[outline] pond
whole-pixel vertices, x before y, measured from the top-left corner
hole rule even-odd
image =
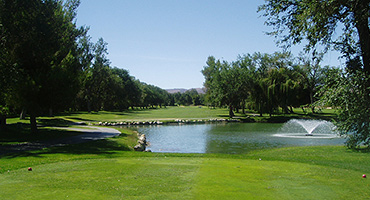
[[[214,124],[193,124],[171,125],[147,126],[137,127],[138,132],[145,135],[150,144],[147,148],[153,152],[189,153],[224,153],[233,154],[246,153],[251,150],[291,146],[327,145],[336,145],[344,143],[344,139],[336,136],[335,133],[330,133],[334,137],[317,137],[315,132],[315,137],[307,136],[303,133],[296,133],[297,137],[293,137],[289,135],[286,138],[281,132],[286,129],[286,124],[272,123],[216,123]]]

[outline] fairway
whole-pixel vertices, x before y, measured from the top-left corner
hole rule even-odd
[[[117,137],[80,144],[49,148],[27,152],[0,156],[0,199],[295,199],[367,199],[370,195],[370,182],[368,178],[362,178],[362,174],[370,174],[370,156],[368,152],[352,151],[347,149],[343,146],[317,146],[278,148],[251,151],[245,154],[187,154],[134,152],[132,147],[138,142],[136,132],[123,128],[116,128],[123,133]],[[227,109],[210,109],[206,107],[169,107],[164,109],[141,110],[124,112],[77,113],[41,119],[45,123],[78,121],[125,120],[173,119],[180,118],[184,119],[197,118],[211,119],[227,115]],[[10,119],[15,123],[20,121],[16,119]],[[28,167],[32,167],[32,171],[27,171]]]
[[[169,106],[165,108],[148,109],[140,110],[141,109],[134,110],[130,110],[123,112],[112,112],[102,111],[90,114],[81,112],[63,115],[64,120],[65,119],[74,121],[78,120],[87,121],[116,121],[135,121],[164,120],[187,119],[202,119],[219,118],[223,118],[227,117],[227,109],[219,109],[221,108],[213,109],[209,108],[205,106]]]
[[[39,123],[46,125],[66,125],[72,122],[80,122],[82,121],[87,123],[106,122],[138,121],[173,121],[177,119],[192,120],[198,120],[221,119],[229,118],[227,108],[212,108],[205,106],[166,106],[168,107],[158,108],[127,110],[122,112],[102,111],[89,113],[87,112],[70,112],[62,113],[53,117],[38,117]],[[244,114],[241,112],[235,113],[235,118],[252,120],[258,122],[285,122],[292,118],[321,119],[330,119],[334,117],[335,109],[324,109],[317,113],[303,113],[301,109],[295,109],[293,114],[286,115],[279,113],[270,116],[266,114],[260,116],[254,112],[248,111]],[[20,123],[28,124],[29,120],[19,120],[19,118],[10,118],[6,120],[11,124]]]
[[[40,152],[27,157],[3,157],[0,161],[1,167],[5,166],[0,175],[0,199],[366,199],[370,194],[369,189],[370,183],[368,179],[362,178],[362,173],[370,173],[368,153],[357,153],[346,151],[344,147],[294,147],[253,152],[247,155],[197,154],[164,154],[112,151],[100,154],[84,154]],[[27,171],[27,166],[32,166],[33,171]]]

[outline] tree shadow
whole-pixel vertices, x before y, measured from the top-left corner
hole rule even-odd
[[[38,121],[39,125],[44,126],[48,126],[63,127],[67,127],[74,122],[72,121],[60,118],[53,118],[51,119],[38,119]]]
[[[7,154],[0,155],[0,159],[9,159],[19,157],[41,157],[45,155],[52,154],[78,155],[98,155],[110,157],[117,154],[121,151],[132,151],[132,149],[118,140],[116,139],[102,139],[100,140],[96,140],[82,143],[65,145],[64,146],[60,146],[45,148],[37,150],[23,151],[15,152]],[[124,134],[121,136],[116,137],[128,137]]]
[[[37,133],[33,134],[31,132],[30,124],[24,123],[17,123],[15,124],[9,124],[7,125],[7,129],[0,132],[0,144],[3,143],[9,142],[16,143],[31,142],[42,141],[61,138],[73,136],[78,135],[83,133],[80,132],[63,130],[55,129],[51,129],[39,127]]]
[[[116,154],[118,150],[119,151],[130,151],[131,149],[127,146],[115,140],[111,140],[103,139],[101,140],[97,140],[84,143],[77,144],[73,144],[61,147],[54,147],[50,148],[39,154],[54,154],[58,153],[67,154],[89,154],[102,155],[104,154],[109,155]]]

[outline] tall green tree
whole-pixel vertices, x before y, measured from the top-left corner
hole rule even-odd
[[[206,93],[206,98],[209,104],[214,107],[219,106],[221,106],[220,103],[221,100],[219,99],[218,90],[218,85],[221,79],[220,74],[221,68],[221,64],[220,60],[216,60],[214,56],[209,56],[206,62],[207,65],[203,67],[202,73],[205,78],[205,80],[204,85],[207,90]]]
[[[13,68],[8,61],[7,57],[9,56],[7,49],[5,47],[5,34],[4,29],[2,25],[2,22],[0,20],[0,88],[2,88],[0,94],[0,129],[5,129],[6,127],[6,122],[7,116],[9,113],[9,107],[7,101],[7,97],[9,94],[10,87],[10,83],[14,80],[13,78],[15,74]],[[0,6],[1,9],[4,6]],[[3,11],[1,10],[0,10],[1,13]],[[5,2],[0,2],[3,3]]]
[[[220,61],[216,61],[214,57],[209,57],[207,61],[207,65],[203,68],[202,72],[206,79],[205,84],[207,91],[208,98],[211,99],[212,104],[220,106],[226,105],[229,109],[229,117],[234,117],[234,109],[239,107],[242,98],[244,94],[242,89],[245,85],[243,80],[248,77],[244,77],[244,71],[237,62],[229,63],[225,61],[221,62]]]
[[[234,64],[237,65],[237,68],[240,72],[240,78],[239,76],[240,85],[239,96],[241,101],[242,113],[245,114],[245,109],[247,101],[247,100],[251,98],[253,89],[255,82],[255,73],[256,69],[253,63],[252,55],[248,54],[247,55],[239,56],[237,60]]]
[[[91,112],[91,91],[92,88],[90,87],[89,86],[92,73],[91,67],[93,63],[94,55],[94,48],[95,43],[91,42],[91,37],[87,34],[88,29],[86,29],[86,30],[80,38],[79,37],[78,44],[78,58],[82,68],[81,81],[81,88],[77,96],[75,104],[75,108],[80,110],[84,109],[89,111],[87,112]]]
[[[36,117],[49,109],[55,101],[54,91],[59,91],[62,93],[68,89],[70,83],[76,79],[75,72],[79,71],[80,66],[75,63],[75,42],[81,32],[76,26],[74,22],[75,14],[79,1],[35,0],[24,1],[20,0],[2,0],[0,4],[1,8],[0,19],[5,39],[5,47],[9,53],[7,57],[10,63],[8,66],[14,67],[17,73],[15,84],[11,86],[11,95],[12,99],[11,103],[15,106],[27,109],[30,115],[32,133],[37,131]],[[75,94],[67,93],[63,93],[66,95],[58,95],[60,101]],[[59,86],[65,84],[66,88],[62,91],[60,87],[54,88],[55,84]]]
[[[310,106],[313,114],[314,112],[315,114],[315,102],[320,99],[317,98],[319,98],[318,93],[319,87],[323,85],[325,83],[325,79],[326,77],[324,73],[324,69],[320,64],[323,58],[323,54],[319,54],[321,55],[314,55],[311,57],[301,56],[299,57],[300,63],[300,67],[296,67],[296,71],[299,71],[302,76],[301,75],[301,80],[304,80],[306,83],[307,89],[309,93],[310,101]]]
[[[86,89],[85,89],[89,112],[91,111],[90,109],[97,111],[104,109],[104,102],[107,102],[110,97],[111,99],[110,93],[111,94],[113,88],[109,87],[114,80],[113,79],[112,71],[110,67],[110,62],[107,57],[108,51],[107,46],[108,44],[102,39],[104,38],[99,38],[97,42],[94,46],[94,61],[91,68],[87,69],[88,73],[86,74],[85,85]]]

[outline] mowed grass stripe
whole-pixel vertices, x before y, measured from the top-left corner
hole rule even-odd
[[[368,188],[370,182],[366,179],[361,178],[358,171],[301,163],[278,161],[226,158],[176,157],[117,157],[119,158],[69,161],[47,164],[42,164],[34,167],[32,172],[22,169],[15,170],[8,173],[3,173],[0,177],[0,199],[123,199],[255,199],[365,199],[370,196]]]
[[[370,182],[362,178],[357,171],[341,169],[300,163],[296,163],[277,161],[250,160],[210,159],[201,166],[200,174],[197,178],[196,196],[200,199],[364,199],[368,198],[370,194],[368,188]]]
[[[188,160],[190,159],[173,157],[165,158],[152,158],[142,157],[140,158],[125,158],[99,159],[61,162],[34,166],[32,172],[22,169],[16,170],[0,175],[0,199],[102,199],[188,199],[192,199],[193,180],[197,175],[200,159]]]

